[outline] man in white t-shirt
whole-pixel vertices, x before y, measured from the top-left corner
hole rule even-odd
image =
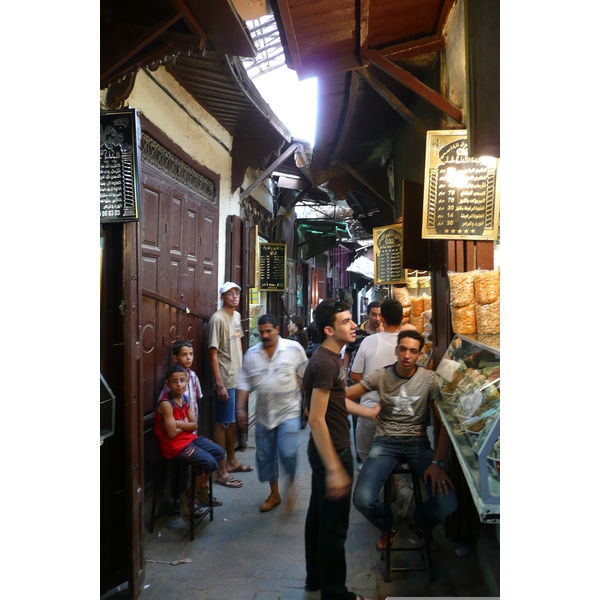
[[[403,314],[403,308],[400,302],[394,299],[389,299],[380,304],[380,316],[384,331],[365,337],[359,347],[351,369],[350,377],[354,382],[359,383],[363,377],[381,368],[396,362],[397,335],[400,331]],[[377,423],[372,420],[358,417],[356,433],[356,449],[361,461],[365,461],[371,447]],[[375,390],[363,395],[360,400],[362,406],[372,407],[380,403],[379,393]]]

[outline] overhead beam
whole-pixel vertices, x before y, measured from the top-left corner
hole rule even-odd
[[[379,48],[378,51],[381,55],[391,60],[404,60],[438,52],[444,49],[446,45],[446,41],[443,35],[437,33],[436,35],[424,37],[413,41],[396,44],[383,48]]]
[[[171,4],[179,11],[186,24],[192,32],[204,39],[204,45],[206,42],[207,36],[203,29],[198,22],[185,0],[171,0]]]
[[[364,177],[359,172],[344,161],[342,159],[338,159],[338,165],[363,185],[378,198],[393,208],[394,208],[393,202],[387,199],[377,192]]]
[[[368,49],[369,22],[370,0],[355,0],[356,20],[356,52],[359,62],[361,62],[360,57],[362,52]]]
[[[439,34],[441,34],[447,18],[450,11],[454,4],[455,4],[456,0],[444,0],[442,7],[438,16],[436,31]]]
[[[271,175],[271,173],[279,167],[298,147],[298,143],[293,142],[287,150],[280,155],[272,164],[265,169],[257,179],[240,194],[239,202],[243,201],[248,196],[267,178]]]
[[[278,0],[277,4],[285,32],[286,37],[290,54],[293,61],[293,65],[288,65],[295,70],[299,79],[300,80],[304,79],[303,72],[303,66],[294,27],[288,0]]]
[[[102,89],[121,78],[125,75],[128,76],[143,67],[145,67],[162,60],[174,57],[174,47],[172,43],[165,43],[156,48],[147,51],[147,53],[138,53],[133,60],[122,66],[115,72],[100,81],[100,88]]]
[[[339,155],[344,143],[352,118],[359,85],[359,78],[355,71],[351,71],[347,76],[347,88],[345,92],[345,97],[344,104],[341,111],[336,132],[331,151],[326,163],[327,169],[333,164]]]
[[[425,140],[427,136],[427,129],[420,119],[413,114],[406,106],[375,77],[368,72],[366,68],[357,70],[360,77],[367,81],[371,87],[391,105]]]
[[[101,74],[100,79],[102,83],[109,76],[143,50],[152,42],[155,40],[181,18],[180,13],[172,13],[147,32],[137,39],[132,48],[125,54],[108,66]]]
[[[444,97],[427,86],[409,72],[395,64],[378,52],[374,50],[368,50],[362,54],[364,58],[410,89],[425,100],[449,116],[459,123],[463,123],[463,115],[462,110]]]
[[[277,216],[272,226],[273,231],[280,221],[288,217],[292,209],[312,188],[312,184],[309,183],[293,200],[288,207],[284,207],[285,213]]]

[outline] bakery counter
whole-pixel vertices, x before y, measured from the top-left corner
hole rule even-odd
[[[446,352],[436,371],[441,390],[441,397],[436,403],[443,423],[447,430],[471,493],[480,521],[488,523],[497,523],[500,519],[500,352],[499,335],[456,335]]]

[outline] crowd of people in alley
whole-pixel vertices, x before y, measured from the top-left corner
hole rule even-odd
[[[321,301],[314,311],[314,319],[306,330],[300,316],[289,319],[290,338],[282,338],[277,317],[267,313],[257,318],[260,342],[243,354],[242,345],[243,330],[239,311],[241,287],[228,281],[219,288],[222,306],[209,320],[207,341],[210,368],[214,379],[214,441],[198,435],[198,404],[203,397],[200,381],[193,370],[193,344],[178,340],[172,347],[173,362],[155,408],[155,430],[163,456],[197,464],[194,498],[189,487],[180,497],[181,517],[188,522],[200,517],[210,504],[208,480],[225,487],[239,488],[253,467],[240,462],[235,455],[235,424],[247,428],[249,395],[255,393],[256,470],[259,481],[269,485],[269,494],[258,509],[265,513],[277,508],[289,515],[299,493],[294,484],[303,416],[307,416],[310,433],[307,451],[312,474],[310,499],[305,522],[306,591],[321,591],[322,600],[355,600],[363,597],[346,588],[345,543],[348,529],[351,504],[381,533],[376,550],[381,551],[396,538],[395,522],[380,499],[383,486],[398,463],[408,463],[425,486],[428,498],[408,516],[412,492],[409,481],[400,481],[399,515],[423,542],[430,537],[432,529],[457,508],[456,493],[442,463],[450,441],[441,421],[434,451],[427,434],[431,413],[439,419],[435,402],[440,392],[433,372],[420,365],[425,340],[412,326],[402,325],[403,307],[395,298],[367,306],[367,320],[359,326],[353,321],[349,304],[333,299]],[[353,494],[352,489],[355,469],[350,435],[354,436],[359,471]],[[223,503],[213,496],[212,507]]]

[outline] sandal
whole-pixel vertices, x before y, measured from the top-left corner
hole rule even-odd
[[[230,476],[230,477],[224,480],[221,480],[216,477],[215,478],[214,483],[230,488],[241,488],[243,484],[240,480],[235,479],[235,478]]]
[[[387,545],[388,533],[383,533],[379,539],[377,545],[377,551],[383,552],[387,549]],[[398,531],[391,531],[389,535],[389,539],[390,549],[393,545],[394,541],[396,535]]]
[[[233,469],[227,469],[229,473],[247,472],[251,472],[253,471],[253,467],[249,465],[245,465],[239,462],[238,466]]]
[[[209,499],[208,490],[203,490],[207,493],[202,493],[202,491],[197,492],[195,500],[197,506],[200,506],[201,508],[205,508],[209,506]],[[212,499],[212,507],[219,507],[223,505],[223,502],[219,499],[213,496]]]

